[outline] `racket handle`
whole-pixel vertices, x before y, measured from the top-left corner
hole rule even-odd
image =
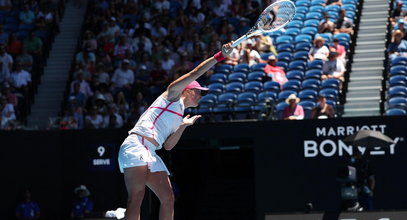
[[[244,35],[242,36],[238,39],[234,41],[233,42],[231,46],[233,47],[233,48],[239,45],[240,45],[241,42],[247,39],[247,35]]]

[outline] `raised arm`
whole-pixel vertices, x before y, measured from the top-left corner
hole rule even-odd
[[[166,91],[163,94],[163,98],[164,98],[170,101],[178,101],[180,98],[183,91],[187,85],[201,76],[206,72],[219,61],[223,60],[223,58],[229,56],[234,48],[231,47],[231,43],[227,43],[222,46],[222,50],[218,53],[204,61],[191,71],[188,73],[180,77],[174,81],[168,86]]]

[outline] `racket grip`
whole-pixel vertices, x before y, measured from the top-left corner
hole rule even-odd
[[[231,46],[234,48],[235,47],[239,45],[240,45],[241,42],[247,39],[247,37],[248,36],[244,35],[242,36],[238,39],[234,41],[233,42]]]

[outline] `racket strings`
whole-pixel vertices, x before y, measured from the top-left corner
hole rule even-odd
[[[292,20],[295,14],[295,8],[294,4],[289,1],[281,1],[275,3],[271,5],[263,11],[257,22],[257,26],[258,28],[268,32],[269,31],[277,30]]]

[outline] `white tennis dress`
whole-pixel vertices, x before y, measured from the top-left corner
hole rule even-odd
[[[134,128],[129,131],[129,136],[125,139],[120,148],[118,158],[119,166],[122,173],[124,168],[148,165],[150,172],[166,171],[169,176],[169,171],[160,157],[154,152],[157,150],[162,148],[162,145],[171,134],[174,133],[181,123],[183,118],[184,109],[185,109],[182,99],[176,102],[171,102],[165,99],[160,95],[145,112],[140,117]],[[142,136],[151,137],[160,145],[157,147]]]

